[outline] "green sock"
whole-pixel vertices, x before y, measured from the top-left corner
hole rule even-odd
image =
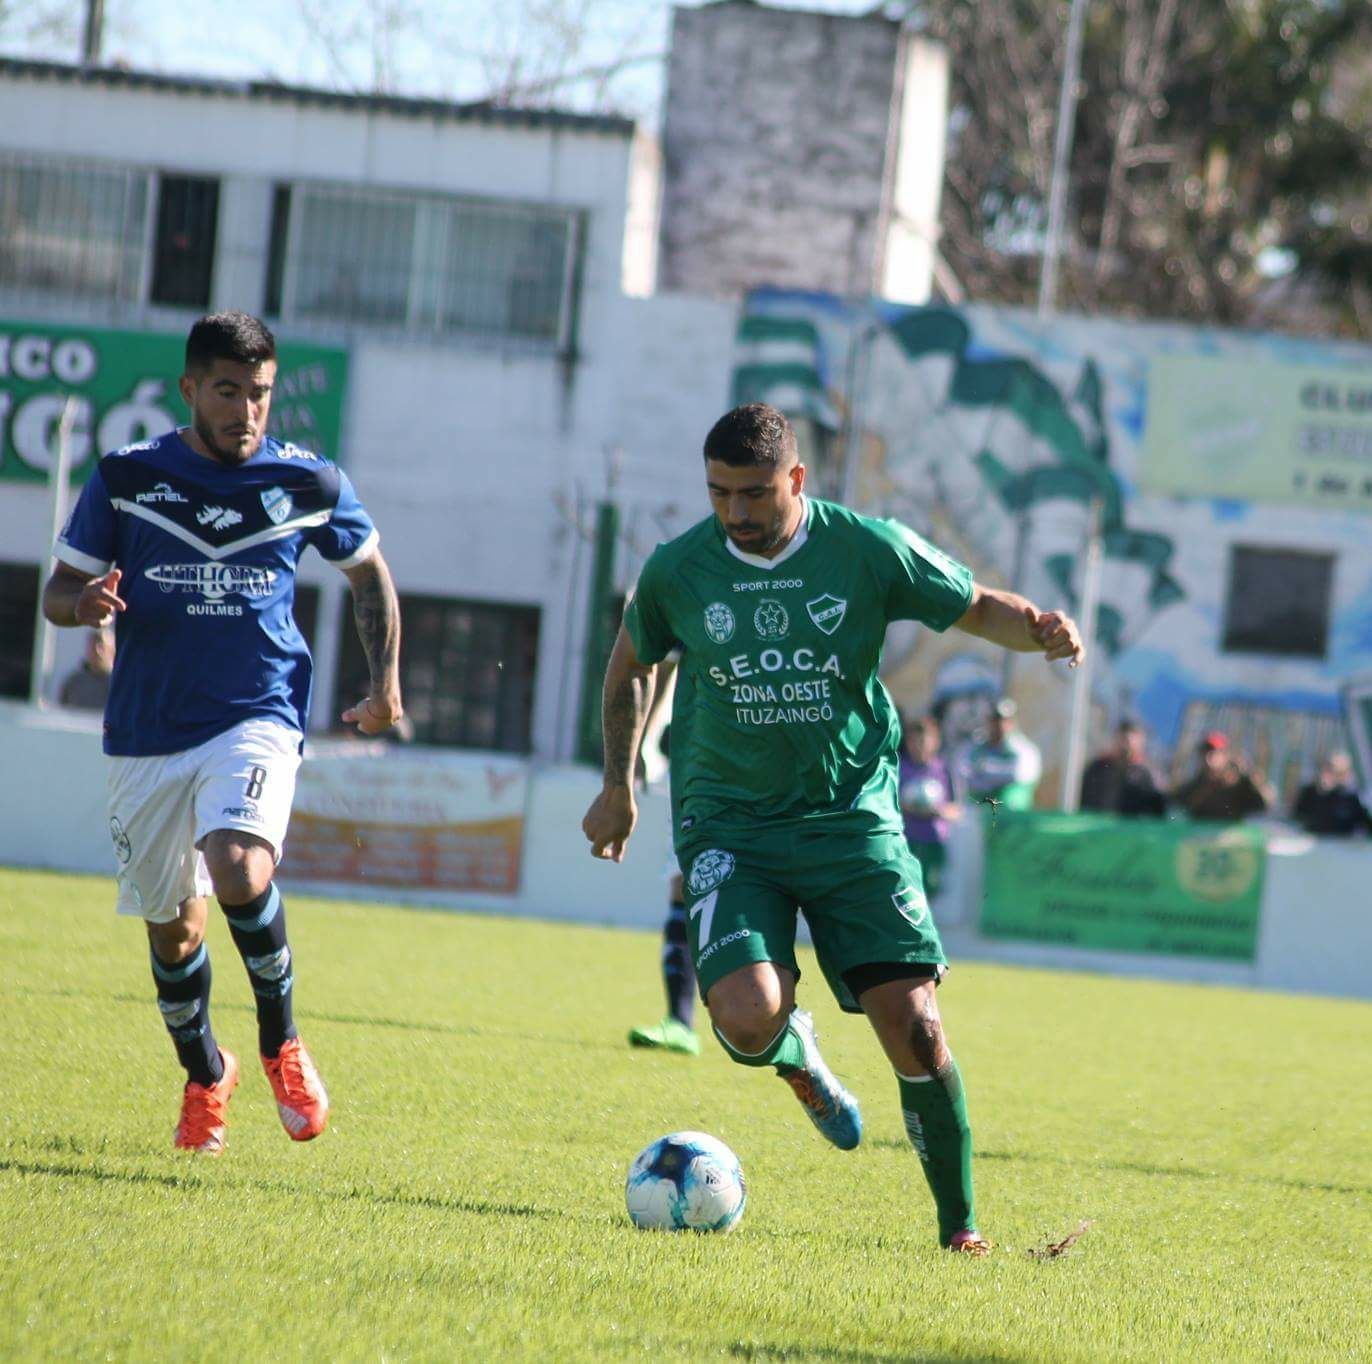
[[[897,1074],[906,1132],[919,1157],[937,1208],[940,1242],[946,1245],[956,1231],[975,1228],[972,1170],[972,1141],[961,1077],[955,1061],[943,1077],[910,1078]]]
[[[715,1029],[715,1035],[731,1058],[741,1064],[751,1066],[775,1066],[778,1074],[784,1076],[805,1067],[805,1050],[803,1042],[795,1030],[793,1022],[788,1018],[787,1023],[761,1052],[751,1053],[741,1051],[732,1045]]]

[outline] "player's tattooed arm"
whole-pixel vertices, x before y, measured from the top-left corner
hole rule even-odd
[[[1049,662],[1064,660],[1073,668],[1082,661],[1085,652],[1076,623],[1062,612],[1041,610],[1028,599],[1015,593],[974,583],[972,603],[955,623],[956,628],[1010,650],[1021,652],[1043,652]]]
[[[344,722],[355,723],[363,734],[378,734],[396,724],[403,716],[399,677],[400,616],[397,593],[388,567],[379,551],[366,560],[345,571],[352,591],[355,623],[369,667],[370,687],[368,696],[341,715]]]
[[[592,845],[592,855],[620,862],[638,814],[633,792],[633,777],[635,764],[653,694],[654,666],[640,662],[628,633],[621,627],[607,668],[602,701],[604,772],[602,789],[583,820],[583,830]]]

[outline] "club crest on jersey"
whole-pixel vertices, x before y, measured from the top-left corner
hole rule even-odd
[[[260,497],[265,511],[274,524],[281,525],[289,516],[293,508],[293,499],[281,487],[275,486],[261,492]]]
[[[826,635],[832,635],[839,628],[846,613],[847,601],[827,593],[806,603],[806,608],[812,622]]]
[[[117,859],[123,865],[127,865],[131,859],[132,853],[131,843],[118,817],[111,817],[109,821],[109,829]]]
[[[759,638],[766,640],[782,639],[789,631],[789,615],[783,605],[775,599],[767,598],[759,603],[753,614],[753,623]]]
[[[735,868],[735,858],[730,852],[717,849],[709,849],[697,855],[692,864],[686,885],[693,895],[700,896],[709,892],[729,878]]]
[[[723,603],[715,602],[705,607],[704,618],[706,633],[713,642],[723,644],[733,637],[736,625],[735,617],[730,607]]]

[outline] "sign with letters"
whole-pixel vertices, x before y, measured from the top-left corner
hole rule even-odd
[[[431,890],[514,894],[519,888],[529,767],[526,760],[499,755],[399,749],[385,740],[312,742],[298,776],[294,807],[282,862],[282,874],[300,879]]]
[[[1255,956],[1266,855],[1264,834],[1256,828],[1182,820],[1128,819],[1112,816],[997,811],[987,822],[985,884],[980,930],[987,937],[1025,940],[1087,948],[1251,962]]]
[[[1183,354],[1154,356],[1149,360],[1147,414],[1141,469],[1142,486],[1152,492],[1243,501],[1297,503],[1340,510],[1372,512],[1372,376],[1364,366],[1289,364]]]
[[[59,426],[69,399],[73,400],[69,456],[72,481],[83,484],[100,456],[127,445],[161,435],[189,419],[176,386],[184,367],[185,334],[116,330],[77,324],[61,327],[0,318],[0,480],[46,482],[55,457]],[[341,418],[347,383],[347,351],[336,348],[278,340],[279,364],[269,426],[270,434],[338,462],[340,452]]]

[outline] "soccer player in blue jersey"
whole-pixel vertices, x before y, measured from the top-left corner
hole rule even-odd
[[[180,391],[191,413],[191,425],[101,457],[55,547],[56,566],[42,593],[44,614],[58,626],[117,624],[117,650],[105,715],[109,824],[118,870],[118,912],[145,920],[159,1009],[187,1076],[174,1146],[211,1155],[223,1150],[227,1104],[240,1076],[235,1055],[217,1045],[209,1020],[211,969],[205,933],[208,891],[217,897],[255,993],[260,1052],[283,1126],[293,1140],[312,1140],[328,1122],[328,1095],[292,1021],[293,965],[282,898],[273,880],[288,824],[311,692],[311,658],[292,615],[297,564],[309,544],[346,574],[352,590],[356,624],[370,667],[370,693],[341,717],[366,734],[380,734],[401,718],[398,602],[374,527],[343,471],[314,454],[265,435],[277,364],[274,338],[262,321],[239,311],[203,317],[190,330]]]

